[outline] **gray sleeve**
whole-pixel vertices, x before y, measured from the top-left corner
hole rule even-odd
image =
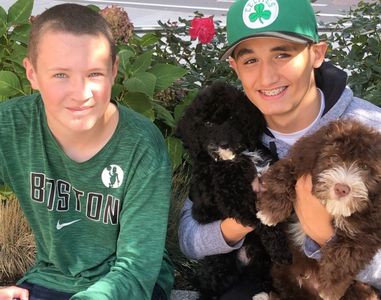
[[[374,257],[370,264],[366,266],[366,268],[358,274],[357,279],[358,280],[362,282],[370,284],[381,292],[381,248]]]
[[[381,249],[380,249],[369,264],[357,275],[356,279],[361,282],[369,284],[377,289],[381,292]],[[310,258],[316,259],[320,259],[321,255],[321,250],[319,245],[310,238],[307,235],[304,244],[304,251],[306,255]]]
[[[186,199],[182,210],[180,214],[179,239],[180,248],[184,255],[192,259],[201,259],[205,256],[227,253],[240,248],[244,242],[242,240],[233,246],[228,245],[223,237],[220,227],[221,220],[206,224],[200,224],[193,218],[191,213],[192,207],[192,202],[190,199]]]

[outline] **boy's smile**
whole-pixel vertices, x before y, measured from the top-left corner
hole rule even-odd
[[[32,65],[28,59],[24,61],[28,78],[31,82],[33,88],[40,91],[42,97],[49,126],[52,132],[56,135],[85,132],[95,132],[102,128],[115,109],[110,102],[111,90],[117,70],[117,61],[113,66],[111,56],[111,51],[109,43],[103,35],[77,35],[49,30],[42,35],[38,45],[38,56],[36,66]]]
[[[230,58],[230,64],[237,74],[249,99],[262,111],[270,128],[286,133],[300,130],[308,126],[318,114],[320,106],[320,101],[316,101],[316,97],[319,97],[314,82],[314,68],[320,66],[324,59],[325,47],[318,44],[314,45],[301,44],[278,38],[268,37],[258,37],[241,42],[235,49],[234,58]]]

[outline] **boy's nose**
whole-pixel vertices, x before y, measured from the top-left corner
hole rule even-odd
[[[259,77],[261,78],[260,82],[263,87],[269,87],[278,81],[278,77],[279,77],[275,67],[273,64],[269,63],[262,63],[259,71]]]
[[[78,78],[72,83],[73,85],[73,98],[78,101],[83,101],[88,99],[92,97],[93,96],[92,93],[91,83],[89,82],[84,78]]]

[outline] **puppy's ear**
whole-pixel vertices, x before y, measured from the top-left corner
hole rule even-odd
[[[297,141],[291,149],[288,157],[291,158],[292,163],[294,166],[297,177],[311,172],[314,168],[317,161],[322,148],[325,144],[329,137],[330,133],[332,129],[331,126],[324,126],[314,133],[303,137]]]
[[[211,118],[215,116],[220,107],[219,103],[223,103],[222,99],[226,88],[226,84],[220,81],[218,81],[209,86],[206,86],[199,90],[191,103],[187,106],[181,119],[179,120],[175,130],[174,136],[180,139],[183,143],[184,147],[190,149],[195,154],[202,149],[201,142],[203,138],[200,129],[204,127],[204,123],[208,121],[212,121]]]
[[[241,110],[237,109],[237,114],[238,118],[243,134],[246,134],[247,139],[255,139],[260,140],[260,139],[266,128],[266,122],[264,117],[260,110],[250,101],[246,95],[242,92],[239,99],[240,105],[236,105],[241,108]]]

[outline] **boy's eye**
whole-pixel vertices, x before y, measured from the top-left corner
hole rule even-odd
[[[277,58],[283,59],[281,58],[287,58],[291,57],[291,55],[287,53],[281,53],[277,55]]]
[[[244,59],[244,64],[252,64],[257,62],[258,60],[255,58],[250,58],[245,60]]]
[[[89,77],[96,77],[103,76],[103,74],[99,72],[93,72],[89,74]]]
[[[64,73],[56,73],[58,74],[54,74],[53,77],[58,78],[65,78],[68,76]]]

